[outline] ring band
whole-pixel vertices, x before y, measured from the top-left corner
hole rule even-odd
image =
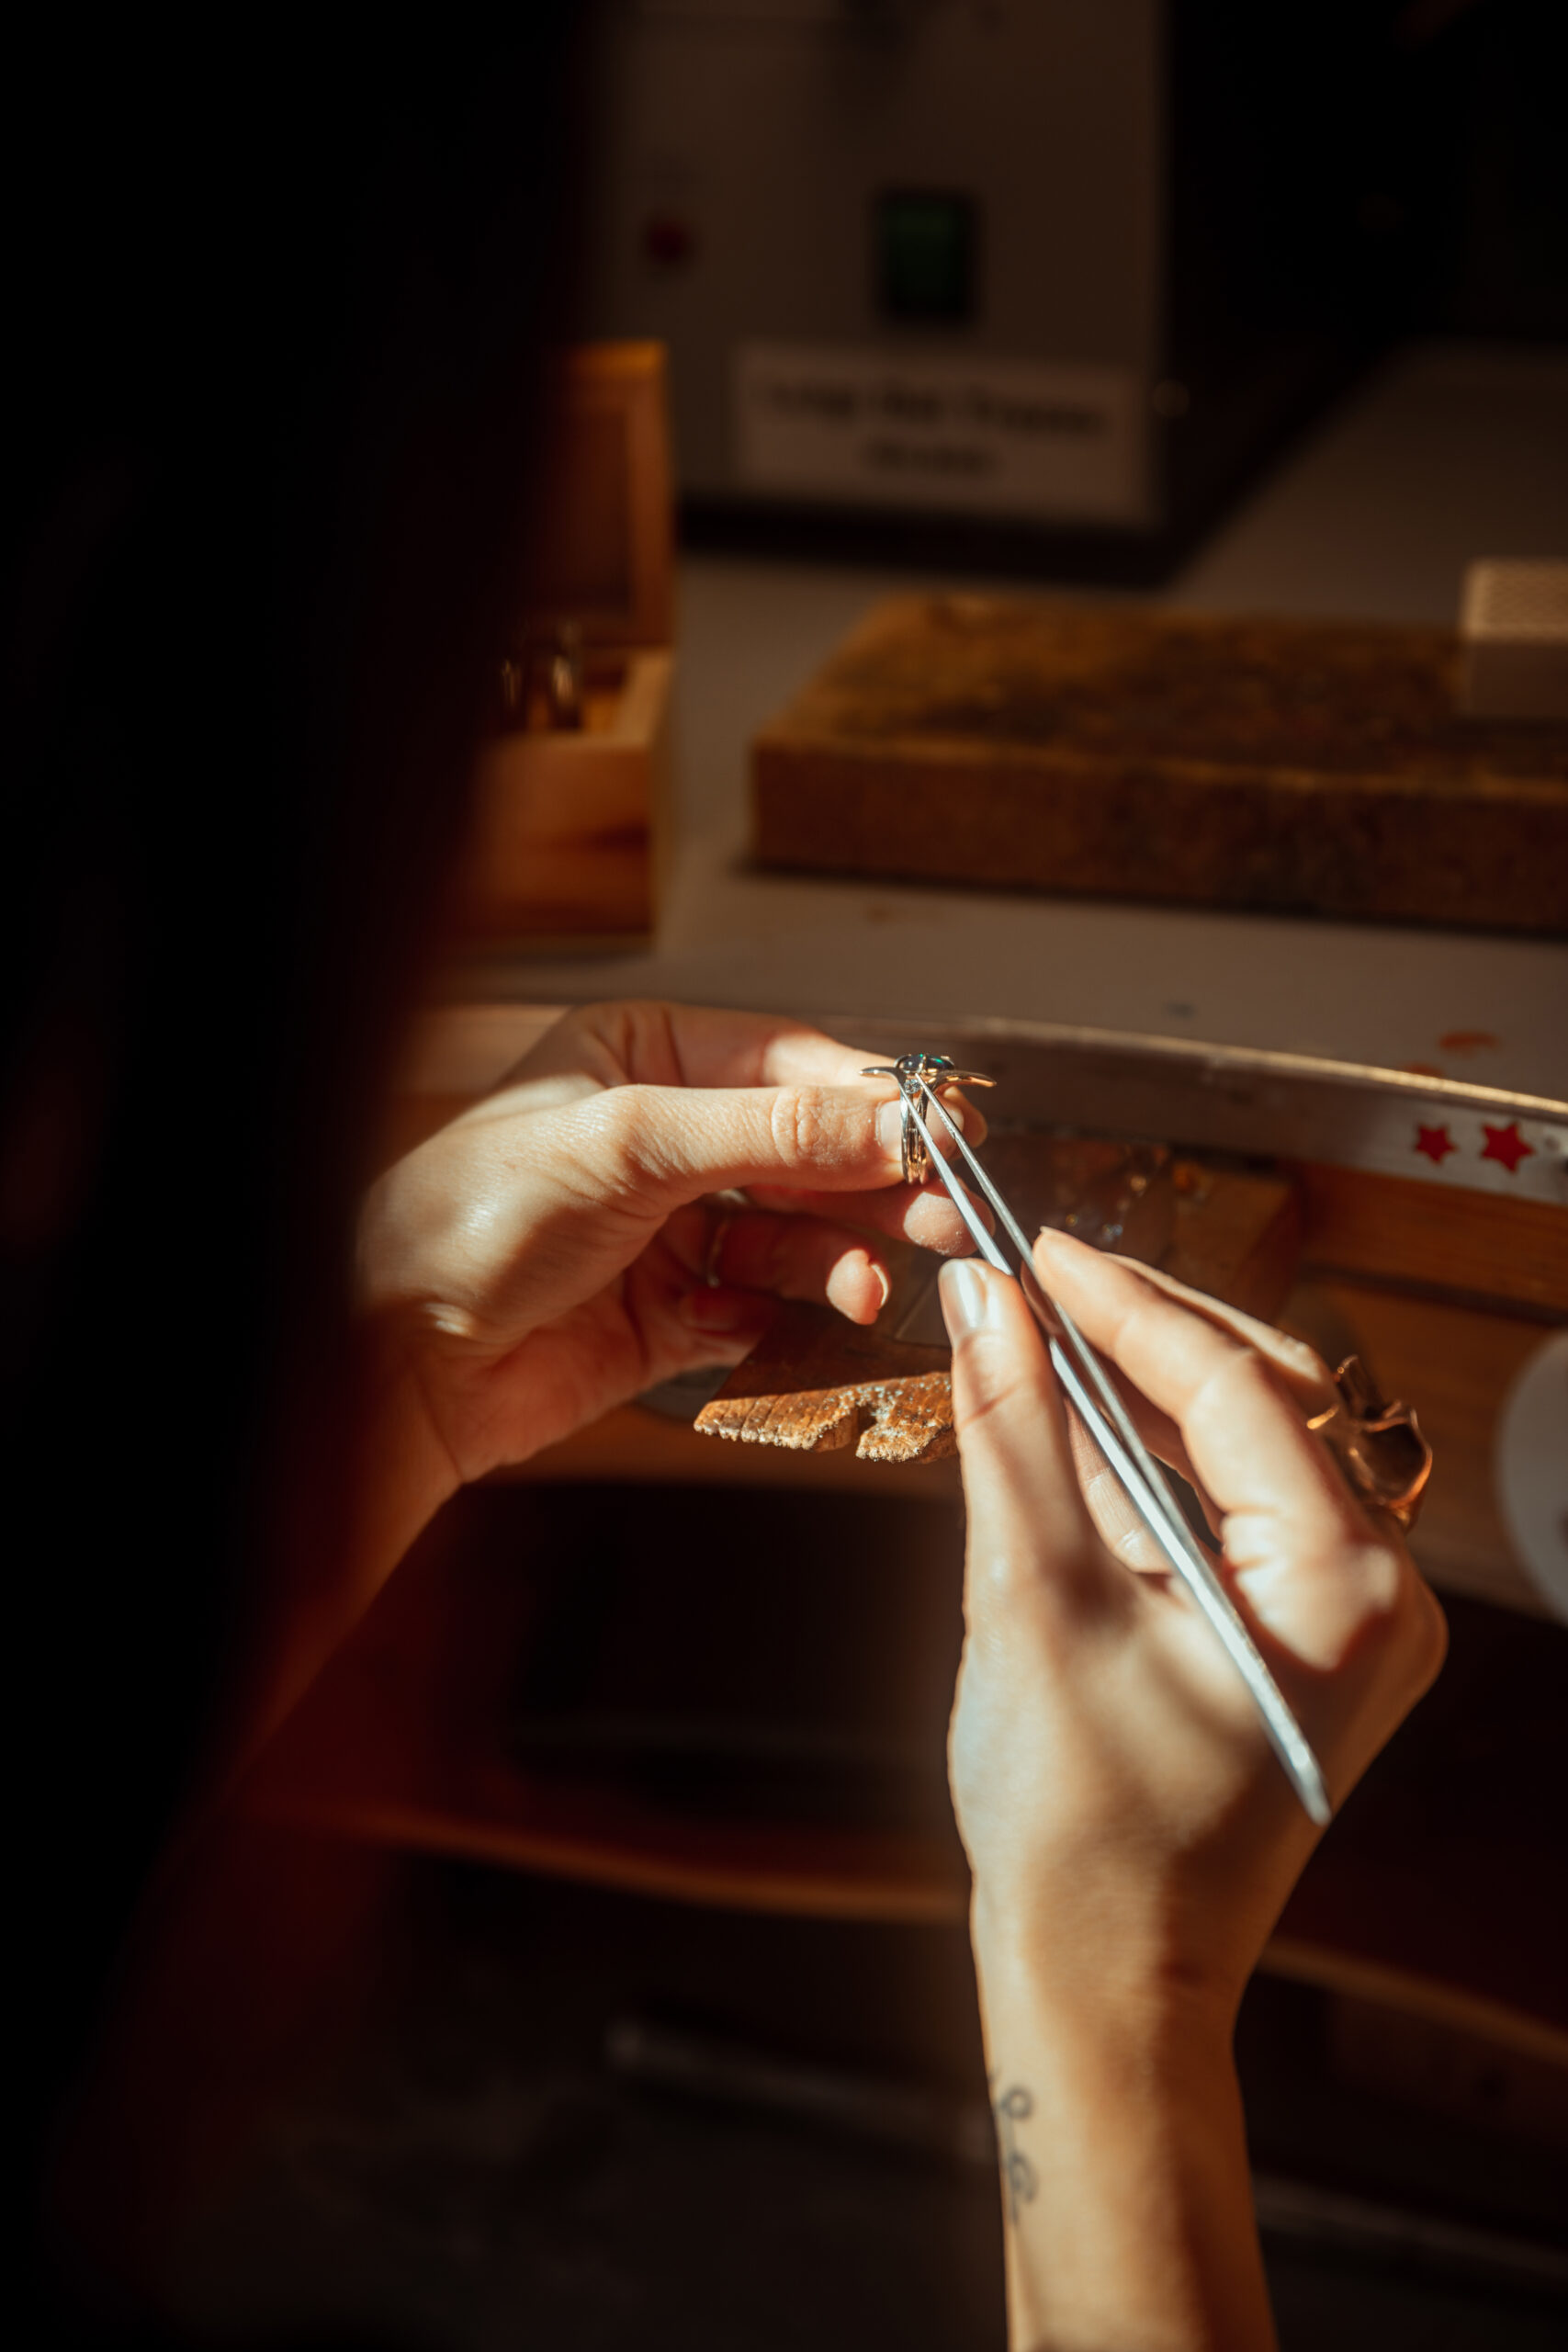
[[[1381,1399],[1359,1356],[1348,1356],[1333,1375],[1339,1401],[1308,1421],[1307,1427],[1325,1439],[1359,1501],[1388,1514],[1406,1532],[1414,1525],[1433,1466],[1433,1450],[1421,1432],[1415,1411],[1401,1402]]]
[[[915,1114],[925,1084],[940,1091],[953,1085],[976,1084],[988,1087],[996,1082],[984,1073],[959,1069],[948,1056],[923,1052],[901,1056],[895,1065],[863,1068],[861,1076],[897,1079],[903,1102],[900,1137],[903,1182],[914,1186],[923,1185],[930,1172],[931,1154]]]
[[[925,1137],[915,1119],[913,1101],[907,1092],[902,1099],[901,1144],[903,1182],[919,1187],[925,1182],[930,1168],[930,1155]]]

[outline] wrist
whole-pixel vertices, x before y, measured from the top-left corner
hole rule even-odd
[[[434,1417],[417,1371],[400,1347],[370,1339],[361,1421],[359,1486],[362,1515],[385,1530],[381,1540],[368,1545],[373,1554],[391,1548],[396,1557],[465,1481]]]
[[[972,1904],[971,1939],[986,2020],[1027,2022],[1032,2039],[1082,2054],[1114,2054],[1179,2088],[1186,2080],[1210,2081],[1216,2067],[1228,2071],[1235,2016],[1247,1973],[1200,1965],[1156,1919],[1116,1911],[1097,1916],[1077,1905],[1021,1911],[1016,1904],[992,1905],[977,1886]]]
[[[1262,2352],[1273,2340],[1252,2211],[1246,2140],[1227,2007],[1200,1989],[1116,1962],[1097,1972],[1068,1969],[1035,1939],[987,1928],[979,1916],[975,1941],[989,2089],[996,2118],[1007,2250],[1010,2341],[1017,2347],[1077,2343],[1129,2352]]]

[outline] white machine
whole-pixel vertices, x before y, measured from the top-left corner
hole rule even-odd
[[[1273,12],[1235,0],[607,0],[594,80],[599,155],[583,325],[592,334],[657,337],[670,345],[678,476],[688,517],[702,531],[943,558],[1157,576],[1269,450],[1345,373],[1357,341],[1350,130],[1331,110],[1359,70],[1339,43],[1286,41]],[[1386,11],[1365,9],[1370,46]]]

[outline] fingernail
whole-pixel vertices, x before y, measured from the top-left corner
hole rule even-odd
[[[1070,1252],[1089,1250],[1097,1256],[1102,1254],[1078,1237],[1068,1233],[1058,1227],[1043,1226],[1037,1231],[1036,1246],[1043,1244],[1048,1252],[1064,1249]]]
[[[681,1302],[681,1316],[692,1328],[712,1334],[734,1333],[759,1320],[760,1300],[751,1294],[731,1289],[704,1287],[689,1292]]]
[[[871,1323],[886,1305],[891,1289],[886,1271],[864,1250],[852,1250],[837,1262],[828,1276],[825,1292],[828,1304],[853,1322]],[[867,1313],[865,1278],[869,1273],[875,1295],[875,1303]]]
[[[939,1295],[948,1333],[954,1345],[986,1327],[991,1316],[991,1286],[986,1271],[973,1259],[950,1261],[942,1266],[939,1277]]]

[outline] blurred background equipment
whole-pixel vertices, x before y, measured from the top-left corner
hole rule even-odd
[[[672,524],[665,353],[657,344],[579,346],[563,355],[555,371],[542,435],[542,528],[498,664],[494,728],[476,775],[474,820],[462,887],[462,919],[470,935],[514,947],[530,940],[548,949],[622,946],[647,939],[654,926],[660,858],[667,844],[673,622]]]
[[[1464,656],[1463,707],[1472,716],[1535,720],[1568,720],[1568,562],[1490,560],[1474,563],[1467,572],[1461,617]]]
[[[1136,579],[1161,577],[1261,463],[1382,342],[1403,330],[1561,334],[1568,267],[1545,105],[1551,11],[1518,0],[1333,0],[1310,17],[1221,0],[608,0],[598,77],[601,159],[584,300],[592,333],[660,337],[671,348],[678,473],[688,528],[706,537]]]
[[[1568,1328],[1553,1331],[1518,1369],[1499,1415],[1495,1438],[1495,1476],[1501,1510],[1517,1551],[1541,1600],[1559,1616],[1568,1621]]]

